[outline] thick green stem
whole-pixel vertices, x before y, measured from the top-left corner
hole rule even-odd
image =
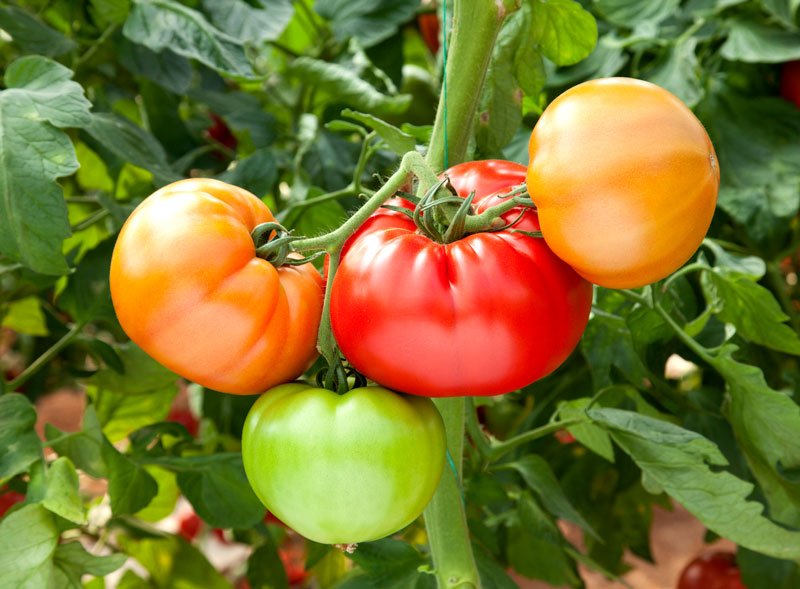
[[[575,419],[554,422],[526,432],[508,440],[493,445],[490,455],[492,461],[496,461],[504,455],[519,446],[534,440],[547,436],[561,429],[565,429],[589,421],[588,418],[584,419],[577,418]]]
[[[293,248],[299,252],[323,249],[330,251],[342,245],[383,203],[394,195],[403,185],[406,181],[409,173],[413,173],[419,178],[421,183],[429,182],[432,186],[437,179],[418,152],[409,152],[403,158],[399,168],[375,194],[351,217],[337,229],[322,236],[304,239],[293,242]]]
[[[464,500],[461,484],[461,475],[465,425],[464,420],[465,400],[461,397],[434,400],[443,418],[447,432],[448,450],[448,460],[439,486],[433,498],[426,508],[424,516],[439,589],[477,589],[481,587],[480,580],[472,551],[464,507]]]
[[[447,58],[444,90],[441,94],[431,142],[427,155],[428,164],[437,172],[465,160],[481,92],[497,35],[508,12],[516,7],[516,3],[499,0],[457,0],[454,7],[453,28],[447,43]],[[447,8],[451,8],[452,2],[448,2]]]

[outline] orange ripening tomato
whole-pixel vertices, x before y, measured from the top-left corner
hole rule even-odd
[[[545,110],[534,128],[529,144],[530,160],[527,175],[528,192],[537,206],[542,233],[551,250],[587,280],[611,288],[634,288],[661,280],[685,263],[700,246],[713,216],[719,184],[719,168],[713,146],[702,124],[678,98],[652,83],[626,78],[608,78],[581,83],[556,98]]]
[[[242,189],[214,179],[187,179],[163,187],[138,206],[123,226],[112,256],[110,280],[112,298],[119,322],[132,340],[160,363],[186,378],[211,389],[234,394],[254,394],[299,377],[316,357],[316,339],[323,303],[323,283],[319,272],[310,264],[277,267],[256,256],[251,231],[261,223],[275,221],[268,208],[257,197]]]

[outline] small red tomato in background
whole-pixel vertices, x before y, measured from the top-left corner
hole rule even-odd
[[[301,583],[305,580],[307,574],[304,566],[306,555],[304,542],[299,537],[292,540],[289,539],[279,548],[278,553],[283,565],[290,585],[295,585]]]
[[[440,28],[438,16],[436,12],[425,12],[418,15],[417,22],[420,34],[425,43],[431,52],[435,54],[438,53],[440,45]]]
[[[173,407],[170,411],[166,419],[166,421],[176,422],[184,425],[189,432],[193,437],[197,437],[199,423],[197,419],[188,408]]]
[[[196,513],[189,513],[180,520],[178,534],[184,538],[188,542],[192,542],[199,532],[203,524],[201,519]]]
[[[7,490],[8,488],[6,484],[0,492],[0,515],[2,518],[5,514],[12,506],[25,500],[25,495],[12,490]]]
[[[565,445],[575,443],[576,439],[567,429],[561,429],[563,430],[558,430],[554,433],[554,437],[561,443]]]
[[[683,571],[680,577],[677,589],[746,589],[741,579],[741,572],[737,563],[735,553],[718,551],[702,555],[691,561]]]
[[[781,97],[795,103],[800,110],[800,60],[795,60],[783,64],[781,71],[780,87]]]
[[[235,150],[237,146],[238,141],[224,120],[220,116],[210,111],[208,115],[213,124],[207,128],[203,133],[206,138],[216,143],[218,143],[231,150]]]

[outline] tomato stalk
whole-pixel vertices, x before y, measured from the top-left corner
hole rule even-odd
[[[497,35],[507,14],[519,7],[517,1],[487,0],[456,0],[454,8],[453,29],[449,39],[445,36],[449,60],[445,65],[445,90],[441,94],[432,136],[426,159],[431,168],[438,171],[465,159],[474,124],[475,115]],[[439,589],[459,587],[482,587],[471,546],[460,483],[465,429],[463,398],[454,397],[434,400],[444,420],[448,438],[448,449],[454,468],[446,469],[439,487],[424,514]]]
[[[445,33],[447,60],[445,66],[445,91],[441,94],[431,142],[426,159],[434,170],[441,171],[448,165],[458,164],[465,159],[474,124],[475,115],[497,35],[506,17],[520,6],[519,0],[456,0],[454,4],[453,27],[449,39]],[[447,128],[447,135],[445,144],[445,124]]]

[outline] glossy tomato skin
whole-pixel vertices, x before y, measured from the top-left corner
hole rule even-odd
[[[556,98],[545,110],[534,128],[529,144],[530,160],[527,176],[528,192],[537,206],[543,234],[552,250],[587,280],[611,288],[632,288],[652,283],[669,275],[691,257],[703,240],[713,216],[719,184],[719,169],[714,149],[703,126],[678,98],[652,83],[625,78],[608,78],[581,83]]]
[[[593,287],[551,252],[542,239],[508,231],[474,234],[444,246],[417,233],[415,224],[403,214],[388,212],[361,229],[348,244],[333,283],[331,298],[332,329],[343,355],[358,370],[371,379],[394,390],[427,397],[488,396],[510,392],[541,378],[559,366],[574,348],[585,328],[591,304]],[[504,189],[494,194],[478,194],[474,205],[478,212],[499,201],[499,195],[524,178],[525,166],[518,166],[516,180],[503,179]],[[535,212],[528,211],[514,229],[537,231],[539,227]],[[463,182],[454,174],[461,196],[468,194],[477,185]],[[511,210],[503,217],[513,221],[521,211]]]
[[[436,12],[426,12],[418,15],[417,21],[421,37],[431,52],[437,54],[440,47],[440,26],[438,16]]]
[[[781,70],[780,87],[781,95],[783,98],[792,102],[800,109],[800,60],[794,60],[783,64]]]
[[[403,395],[375,386],[354,389],[342,395],[300,383],[278,386],[262,395],[253,406],[245,422],[242,441],[242,453],[246,474],[256,494],[272,513],[301,535],[320,543],[354,543],[375,540],[391,534],[408,525],[421,514],[437,487],[444,465],[446,443],[443,423],[437,410],[429,399]]]
[[[680,577],[677,589],[746,589],[741,579],[741,573],[734,553],[718,551],[703,555],[691,561],[683,571]]]
[[[159,362],[185,378],[219,391],[238,394],[253,394],[300,376],[316,356],[316,336],[323,302],[323,282],[313,265],[275,267],[256,256],[250,233],[256,225],[274,220],[268,208],[256,197],[244,190],[213,179],[188,179],[165,186],[146,199],[127,220],[119,236],[112,256],[110,280],[112,298],[119,322],[130,338]]]

